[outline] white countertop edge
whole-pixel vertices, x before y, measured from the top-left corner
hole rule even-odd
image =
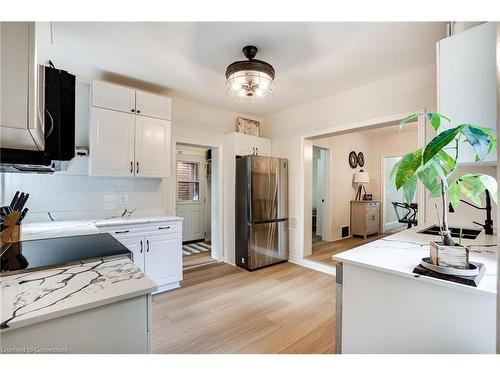
[[[496,292],[494,292],[467,285],[422,275],[411,273],[404,272],[382,267],[380,267],[361,262],[345,259],[341,257],[334,256],[332,259],[338,262],[349,264],[357,266],[387,273],[412,279],[416,279],[436,285],[443,287],[451,287],[455,289],[477,294],[496,297]]]
[[[155,285],[145,289],[137,290],[108,298],[77,306],[56,311],[31,318],[23,319],[22,321],[18,322],[9,323],[9,327],[0,330],[0,334],[20,328],[69,315],[114,303],[148,294],[157,291],[158,287],[159,286]]]

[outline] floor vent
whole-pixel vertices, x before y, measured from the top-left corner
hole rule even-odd
[[[342,238],[350,236],[349,235],[349,226],[344,226],[343,228],[342,226],[342,230],[341,232]]]

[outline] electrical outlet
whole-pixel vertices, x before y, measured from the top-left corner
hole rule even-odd
[[[242,258],[241,259],[242,264],[245,264],[245,260],[246,259]]]

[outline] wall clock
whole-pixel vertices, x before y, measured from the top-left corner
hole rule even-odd
[[[357,156],[357,162],[360,167],[363,167],[364,165],[364,156],[362,152],[359,152]]]
[[[353,169],[357,167],[358,162],[358,158],[355,151],[351,151],[349,155],[349,163],[351,167]]]

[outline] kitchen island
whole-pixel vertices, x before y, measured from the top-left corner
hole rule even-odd
[[[429,240],[439,240],[438,236],[425,235],[417,232],[431,225],[423,225],[375,241],[336,255],[332,258],[338,262],[337,273],[337,352],[342,353],[495,353],[496,328],[497,248],[496,236],[486,235],[482,232],[475,240],[463,240],[463,245],[471,245],[470,261],[484,264],[486,271],[478,286],[474,287],[412,273],[423,257],[429,257]]]
[[[1,308],[0,349],[2,353],[149,353],[151,346],[151,294],[158,287],[127,257],[115,259],[101,259],[25,273],[8,275],[0,277]]]

